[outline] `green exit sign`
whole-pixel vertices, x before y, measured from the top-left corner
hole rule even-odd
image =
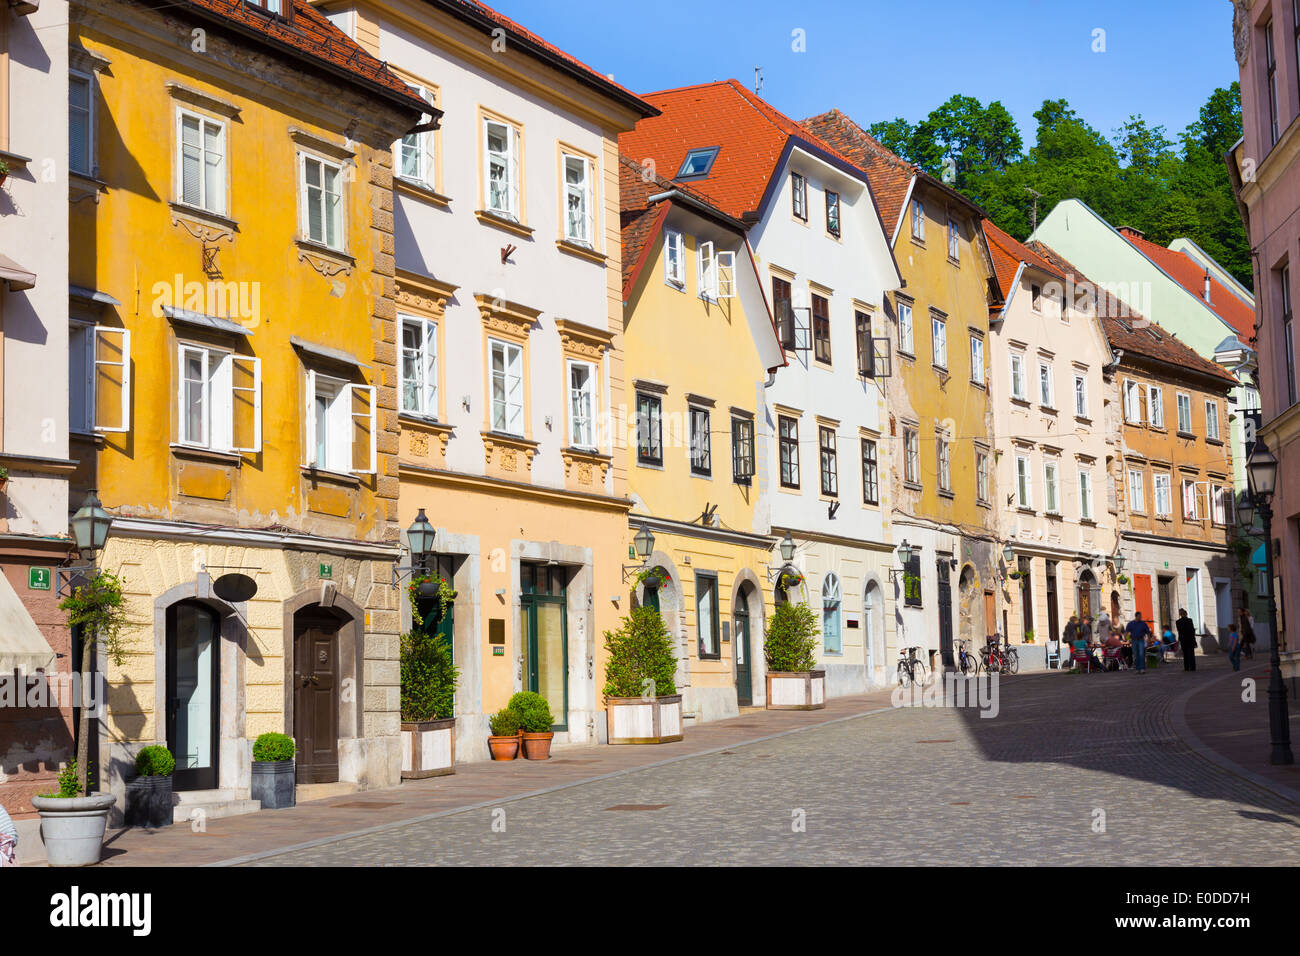
[[[323,579],[332,579],[332,564],[320,563],[319,566],[319,576]]]
[[[47,591],[51,589],[51,569],[46,567],[33,567],[29,567],[29,579],[28,583],[29,589]]]

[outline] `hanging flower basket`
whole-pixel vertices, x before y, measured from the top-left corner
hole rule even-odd
[[[668,571],[659,565],[643,569],[636,574],[636,583],[644,586],[648,589],[655,590],[670,582],[671,576]]]
[[[805,580],[802,574],[795,572],[782,572],[779,578],[779,583],[781,587],[788,591],[802,586]]]
[[[1127,585],[1130,580],[1129,576],[1124,574],[1120,574],[1117,578],[1117,582],[1121,585]]]
[[[434,573],[412,578],[408,591],[414,627],[424,627],[425,621],[418,611],[418,600],[436,598],[439,602],[438,618],[445,616],[447,608],[453,603],[458,593],[448,580]]]

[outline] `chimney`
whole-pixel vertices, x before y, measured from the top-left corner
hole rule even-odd
[[[1211,279],[1209,270],[1206,267],[1204,278],[1204,298],[1207,303],[1211,303]]]
[[[1120,225],[1117,230],[1127,238],[1139,238],[1144,239],[1145,235],[1142,231],[1134,227],[1127,225]]]

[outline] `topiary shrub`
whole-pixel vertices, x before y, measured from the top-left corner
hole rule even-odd
[[[259,762],[279,762],[293,759],[295,752],[295,744],[292,738],[282,733],[268,732],[260,735],[256,740],[253,747],[253,760]]]
[[[144,748],[138,753],[135,764],[137,773],[140,777],[167,777],[173,774],[175,767],[175,758],[165,746],[157,745],[151,745]]]
[[[400,649],[401,719],[408,723],[454,717],[454,699],[459,670],[453,665],[450,647],[442,636],[417,630],[402,636]]]
[[[777,605],[767,629],[764,645],[767,670],[773,672],[803,672],[812,670],[816,666],[815,651],[818,632],[816,613],[805,603],[783,603]]]
[[[526,733],[543,733],[550,732],[552,726],[555,722],[546,699],[539,694],[529,691],[523,691],[512,696],[507,707],[516,713],[521,729]]]
[[[492,715],[489,720],[491,735],[499,737],[513,737],[519,732],[519,716],[515,711],[507,707]]]
[[[658,610],[652,607],[643,606],[633,609],[630,615],[623,617],[618,631],[604,631],[606,658],[604,693],[606,698],[629,698],[640,697],[647,692],[652,696],[668,696],[676,693],[675,680],[676,662],[666,627]]]

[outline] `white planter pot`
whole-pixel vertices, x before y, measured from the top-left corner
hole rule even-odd
[[[609,744],[653,744],[679,741],[683,739],[682,722],[681,695],[667,695],[648,700],[640,698],[607,698],[607,736]]]
[[[454,739],[455,717],[437,720],[401,723],[402,751],[401,779],[418,779],[454,773]]]
[[[768,672],[766,676],[767,704],[765,709],[776,709],[805,710],[822,709],[826,706],[825,687],[825,673],[822,669],[805,672]]]
[[[40,813],[42,841],[45,845],[48,864],[52,866],[84,866],[98,863],[109,810],[116,800],[113,794],[98,794],[84,797],[64,798],[36,796],[32,798],[32,806]]]

